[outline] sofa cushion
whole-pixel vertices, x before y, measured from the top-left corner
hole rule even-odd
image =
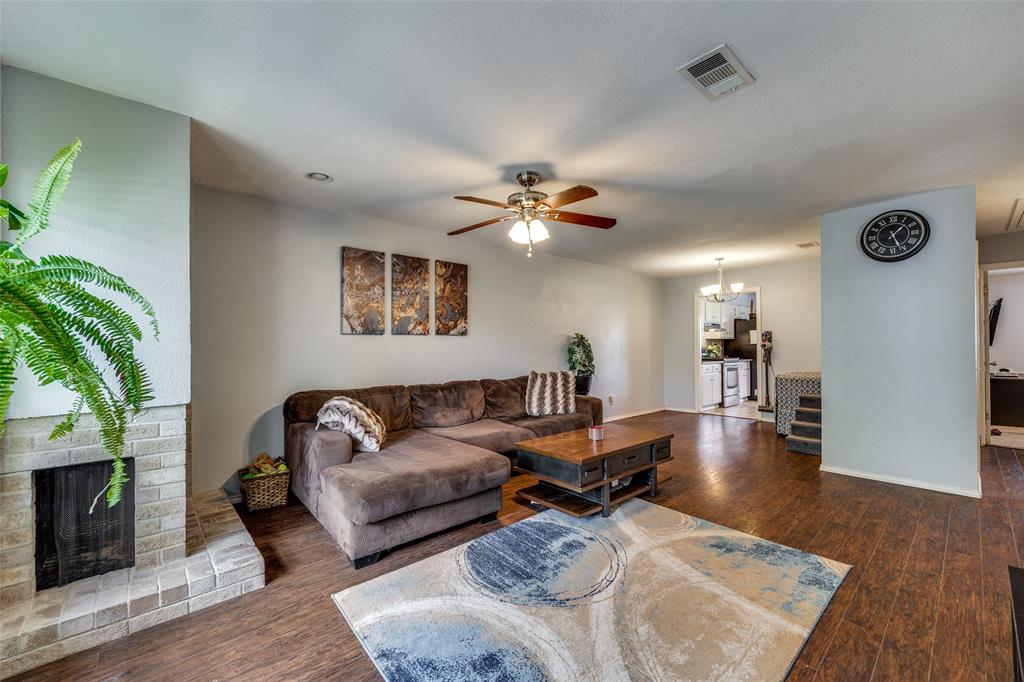
[[[526,416],[526,389],[528,378],[526,375],[509,379],[482,379],[480,382],[485,391],[486,417],[493,418],[518,418]]]
[[[328,400],[336,396],[350,397],[364,404],[381,418],[389,432],[412,428],[413,424],[409,392],[406,386],[388,385],[354,389],[330,390],[308,390],[293,394],[285,402],[283,408],[285,421],[292,422],[316,421],[318,412]]]
[[[415,429],[392,434],[380,452],[356,454],[350,463],[328,468],[321,472],[321,498],[328,497],[333,508],[338,509],[352,522],[362,525],[376,522],[406,512],[467,497],[500,486],[509,480],[510,464],[506,457],[484,449],[431,434]]]
[[[538,417],[527,417],[519,419],[507,420],[507,423],[527,429],[534,433],[537,437],[541,437],[563,432],[590,427],[592,423],[590,417],[585,414],[573,413],[572,414],[554,415]]]
[[[430,427],[421,429],[426,432],[500,453],[511,453],[516,451],[515,443],[520,441],[534,438],[535,434],[530,430],[517,426],[492,419],[482,419],[468,424],[451,427]]]
[[[546,372],[540,373],[531,371],[528,380],[526,392],[526,411],[529,416],[543,416],[569,414],[575,412],[575,375],[571,372],[564,371]]]
[[[413,427],[417,428],[428,427],[446,427],[462,425],[481,419],[484,415],[485,407],[484,391],[479,381],[454,381],[441,384],[425,384],[408,386],[411,399]]]

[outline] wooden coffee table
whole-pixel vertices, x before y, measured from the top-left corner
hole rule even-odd
[[[671,460],[671,434],[616,424],[604,424],[604,441],[590,441],[587,428],[519,442],[516,470],[538,478],[539,484],[518,491],[518,495],[547,507],[578,517],[584,517],[601,512],[603,516],[610,516],[614,506],[638,495],[656,495],[658,486],[657,466]]]

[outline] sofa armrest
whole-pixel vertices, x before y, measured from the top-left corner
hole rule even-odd
[[[350,436],[346,433],[325,428],[316,429],[316,424],[312,422],[288,423],[286,433],[285,454],[287,463],[291,471],[291,489],[302,501],[312,513],[316,514],[320,487],[320,472],[330,467],[350,462],[353,457],[353,442]]]
[[[603,402],[601,398],[593,396],[575,395],[576,413],[583,414],[590,417],[593,425],[599,425],[603,424]]]

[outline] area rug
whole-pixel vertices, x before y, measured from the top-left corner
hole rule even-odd
[[[997,436],[994,435],[990,436],[990,442],[993,446],[1024,450],[1024,428],[1009,426],[996,426],[1001,431],[1001,435]]]
[[[815,555],[767,541],[635,498],[622,505],[611,517],[574,518],[550,510],[430,558],[332,595],[335,601],[383,677],[388,681],[495,680],[524,681],[551,680],[782,680],[850,567]]]

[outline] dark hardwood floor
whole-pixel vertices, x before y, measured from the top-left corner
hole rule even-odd
[[[984,498],[977,500],[818,472],[819,458],[787,452],[772,425],[734,418],[662,412],[626,422],[673,431],[673,461],[662,468],[672,478],[661,487],[656,503],[752,534],[849,563],[854,567],[816,628],[793,669],[790,679],[911,680],[1012,680],[1007,563],[1020,565],[1024,542],[1024,469],[1016,451],[996,447],[984,450],[982,464]],[[281,509],[242,515],[267,561],[268,587],[237,599],[45,666],[19,678],[27,680],[347,680],[377,680],[376,672],[329,597],[334,592],[450,548],[535,513],[515,500],[513,491],[534,481],[517,475],[507,487],[499,520],[486,524],[472,524],[399,549],[378,564],[356,572],[326,532],[297,501]]]

